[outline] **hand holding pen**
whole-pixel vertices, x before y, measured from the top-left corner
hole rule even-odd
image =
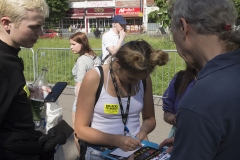
[[[130,132],[127,126],[125,126],[124,131],[125,131],[125,135],[128,135],[134,139],[137,139],[137,137],[133,136]]]
[[[126,135],[128,135],[134,139],[139,140],[140,143],[142,140],[148,140],[147,133],[142,131],[141,131],[135,136],[132,135],[126,125],[124,130]]]
[[[134,141],[130,140],[128,144],[128,146],[131,150],[135,150],[137,147],[141,147],[142,146],[140,142],[137,137],[136,137],[130,133],[129,129],[128,129],[126,125],[124,129],[126,135],[129,135],[132,139],[136,140]]]

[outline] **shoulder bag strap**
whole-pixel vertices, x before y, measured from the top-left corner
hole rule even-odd
[[[97,66],[100,72],[100,79],[98,88],[96,93],[96,97],[94,106],[95,106],[99,98],[102,88],[104,80],[104,77],[103,70],[102,66]]]
[[[106,60],[113,54],[109,53],[101,62],[102,66]]]

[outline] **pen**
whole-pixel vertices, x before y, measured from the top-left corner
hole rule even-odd
[[[136,137],[132,135],[126,125],[124,129],[126,135],[127,132],[128,135],[134,139],[136,139]]]

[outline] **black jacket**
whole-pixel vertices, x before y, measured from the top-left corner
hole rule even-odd
[[[22,59],[18,58],[18,53],[21,49],[16,49],[8,45],[0,40],[0,104],[0,159],[28,159],[25,157],[30,157],[29,159],[33,159],[39,155],[42,149],[38,144],[38,140],[41,135],[40,132],[35,131],[35,126],[33,122],[33,115],[32,115],[30,102],[27,96],[28,91],[23,73],[23,64]]]

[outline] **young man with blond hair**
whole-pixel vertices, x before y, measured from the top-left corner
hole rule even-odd
[[[44,0],[0,0],[0,89],[1,87],[0,96],[0,160],[21,159],[28,160],[51,159],[53,155],[54,146],[48,149],[44,147],[46,140],[41,132],[35,130],[35,126],[33,122],[33,116],[31,110],[31,106],[28,97],[30,93],[26,85],[26,82],[23,73],[24,68],[22,59],[17,56],[21,47],[31,48],[36,43],[39,36],[43,35],[42,26],[46,17],[48,16],[49,12],[48,6]]]

